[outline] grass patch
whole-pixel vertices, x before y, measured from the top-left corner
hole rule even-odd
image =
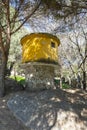
[[[10,78],[15,80],[19,83],[23,85],[25,84],[25,77],[23,77],[18,75],[16,76],[10,76]]]

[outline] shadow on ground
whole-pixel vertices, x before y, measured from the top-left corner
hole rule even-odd
[[[17,93],[13,96],[11,98],[7,103],[9,108],[14,114],[17,118],[17,119],[21,120],[24,124],[26,126],[30,129],[28,130],[66,130],[64,129],[71,130],[86,130],[87,126],[87,99],[86,92],[81,92],[81,90],[76,91],[72,90],[68,91],[63,91],[63,90],[59,88],[55,90],[45,90],[41,92],[37,92],[33,93],[25,92]]]

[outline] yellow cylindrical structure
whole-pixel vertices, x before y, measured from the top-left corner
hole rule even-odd
[[[51,34],[45,33],[33,33],[25,36],[21,39],[22,51],[23,51],[22,54],[22,61],[23,63],[30,62],[39,62],[37,61],[41,62],[56,63],[58,63],[58,47],[60,43],[60,40],[55,36]]]

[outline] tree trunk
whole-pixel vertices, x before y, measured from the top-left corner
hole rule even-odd
[[[8,49],[6,54],[7,54],[5,57],[1,52],[0,55],[1,53],[0,58],[0,97],[3,97],[5,93],[5,79],[7,67],[8,56],[8,53],[9,49]]]
[[[83,89],[86,90],[86,73],[87,72],[83,71]]]
[[[2,30],[0,28],[0,97],[3,97],[5,92],[5,88],[4,85],[5,87],[4,83],[5,71],[5,62],[4,64],[5,57],[4,48],[3,50],[4,46],[3,48],[2,37]]]
[[[5,90],[4,85],[5,87],[4,80],[4,76],[1,74],[4,74],[0,72],[0,97],[3,97],[5,93]]]
[[[3,97],[5,93],[5,74],[6,62],[5,63],[3,59],[2,61],[0,56],[0,97]]]

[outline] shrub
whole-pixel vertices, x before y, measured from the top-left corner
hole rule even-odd
[[[67,89],[71,87],[67,84],[65,82],[64,84],[63,82],[62,87],[63,89]]]

